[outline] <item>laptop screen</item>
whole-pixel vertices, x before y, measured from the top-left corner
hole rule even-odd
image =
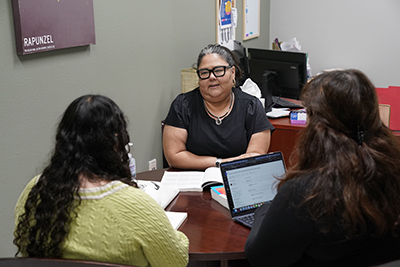
[[[227,192],[228,201],[231,206],[231,215],[256,208],[272,200],[276,194],[275,184],[277,181],[276,177],[282,176],[285,172],[285,165],[280,151],[268,154],[254,157],[222,164],[221,165],[225,188]]]

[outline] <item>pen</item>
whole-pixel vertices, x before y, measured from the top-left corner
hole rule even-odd
[[[156,183],[152,181],[153,184],[155,188],[155,190],[157,190],[161,187],[160,186],[156,184]]]

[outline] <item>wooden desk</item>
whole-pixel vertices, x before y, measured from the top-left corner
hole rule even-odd
[[[271,124],[276,128],[271,137],[271,142],[269,150],[271,152],[277,151],[281,151],[282,153],[287,167],[289,167],[293,164],[289,160],[295,144],[297,141],[300,131],[306,127],[306,125],[298,125],[290,123],[289,117],[282,118],[274,119],[269,119]]]
[[[274,119],[270,118],[269,120],[275,129],[271,137],[271,141],[270,145],[269,152],[280,151],[282,152],[285,161],[286,167],[290,167],[292,164],[289,159],[292,152],[295,144],[298,138],[298,135],[302,129],[306,127],[306,125],[301,125],[291,124],[289,117],[285,117],[281,118]],[[284,99],[292,102],[297,104],[301,104],[301,100],[296,100],[284,98]]]
[[[181,226],[179,230],[186,234],[189,239],[189,266],[250,266],[245,258],[244,247],[248,235],[250,230],[232,221],[229,211],[221,205],[212,199],[209,190],[202,192],[181,192],[170,204],[166,209],[168,211],[187,212],[188,216],[186,220]],[[137,173],[137,180],[151,180],[160,181],[164,172],[164,168],[159,170]]]

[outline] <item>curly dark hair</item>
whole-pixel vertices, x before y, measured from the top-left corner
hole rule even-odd
[[[15,232],[14,244],[19,248],[16,255],[20,252],[30,257],[49,257],[58,258],[62,256],[62,245],[69,231],[69,225],[76,215],[73,210],[80,204],[80,197],[78,193],[80,186],[79,176],[83,176],[92,181],[101,180],[110,181],[119,180],[130,185],[137,186],[131,179],[127,146],[130,140],[126,129],[127,124],[123,113],[115,103],[107,97],[99,95],[85,95],[74,100],[68,107],[64,113],[57,129],[55,147],[48,165],[44,169],[38,181],[29,194],[25,207],[25,213],[21,215]]]
[[[346,231],[347,236],[361,235],[367,231],[372,235],[379,237],[389,233],[397,234],[399,230],[400,218],[400,144],[392,132],[382,123],[379,113],[379,107],[375,87],[363,72],[352,69],[327,71],[318,75],[305,85],[302,92],[301,99],[307,109],[308,119],[307,126],[302,132],[292,159],[295,163],[278,185],[278,189],[288,180],[301,183],[302,178],[308,178],[311,182],[303,203],[315,221],[320,222],[324,220],[324,231],[330,231],[334,225],[339,223],[340,227]]]

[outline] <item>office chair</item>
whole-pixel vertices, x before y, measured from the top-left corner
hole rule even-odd
[[[100,262],[79,260],[61,259],[40,258],[18,257],[12,258],[0,258],[0,267],[55,267],[53,266],[62,267],[133,267],[135,266]]]

